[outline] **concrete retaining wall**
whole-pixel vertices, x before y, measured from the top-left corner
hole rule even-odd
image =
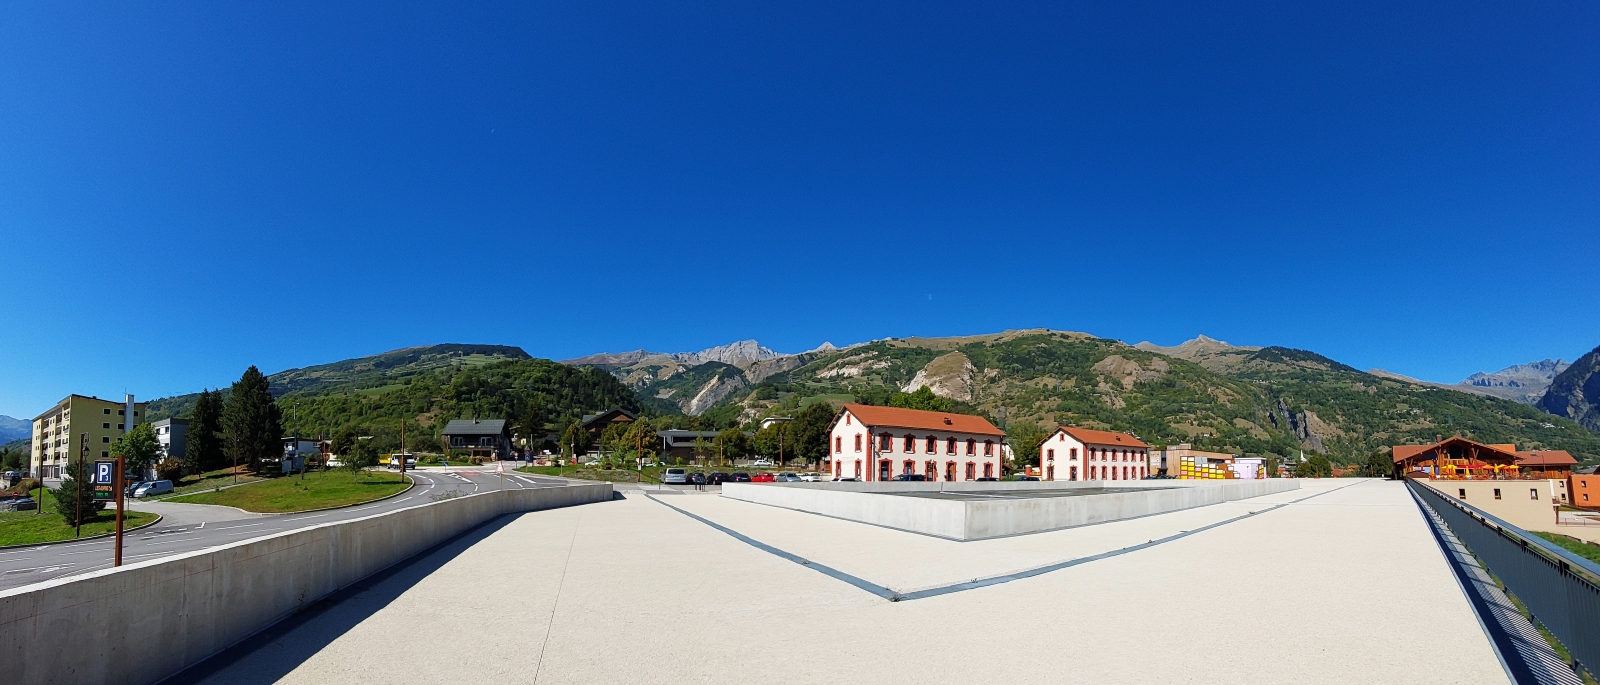
[[[724,484],[722,496],[959,540],[970,540],[1029,533],[1155,514],[1299,489],[1299,483],[1291,479],[1218,481],[1042,482],[918,482],[783,484]],[[882,494],[892,492],[962,491],[1019,494],[1028,490],[1044,493],[1083,489],[1097,489],[1108,486],[1141,491],[1085,495],[985,500],[949,500]]]
[[[338,590],[502,514],[548,509],[612,499],[612,486],[608,482],[557,487],[493,491],[295,531],[0,592],[0,667],[7,681],[32,684],[137,685],[161,680],[218,652]]]

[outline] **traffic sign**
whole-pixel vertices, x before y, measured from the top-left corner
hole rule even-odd
[[[497,461],[495,471],[496,474],[504,474],[505,472],[503,464]]]
[[[93,500],[110,500],[115,499],[115,479],[116,461],[101,460],[94,462],[93,483]]]

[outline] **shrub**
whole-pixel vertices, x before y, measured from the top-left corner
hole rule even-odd
[[[184,474],[184,465],[182,461],[175,458],[169,457],[157,463],[156,468],[158,479],[163,480],[178,481]]]

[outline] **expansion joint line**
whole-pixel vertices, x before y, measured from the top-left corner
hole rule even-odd
[[[552,601],[552,606],[547,624],[546,631],[536,663],[536,667],[532,682],[536,684],[542,669],[542,662],[548,646],[548,642],[553,632],[553,625],[561,594],[564,587],[565,577],[569,568],[576,539],[581,522],[582,512],[581,507],[577,513],[577,518],[574,523],[574,527],[567,554],[558,583],[555,596]]]
[[[782,550],[661,500],[647,493],[644,497],[763,551],[822,573],[892,602],[915,600],[996,585],[1044,574],[1153,547],[1273,511],[1360,484],[1359,482],[1338,487],[1295,500],[1274,505],[1221,521],[1133,546],[1050,564],[1026,570],[925,589],[901,592]]]

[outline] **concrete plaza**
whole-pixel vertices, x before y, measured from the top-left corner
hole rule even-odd
[[[1506,676],[1415,504],[1401,483],[1338,479],[1306,481],[1300,490],[1136,519],[1008,538],[958,542],[702,494],[625,492],[627,499],[521,515],[457,541],[321,612],[261,640],[261,648],[189,676],[210,683],[429,683],[928,682],[1505,683]],[[1010,579],[1010,574],[1044,567],[1056,570]],[[956,585],[976,579],[994,579],[970,590]]]

